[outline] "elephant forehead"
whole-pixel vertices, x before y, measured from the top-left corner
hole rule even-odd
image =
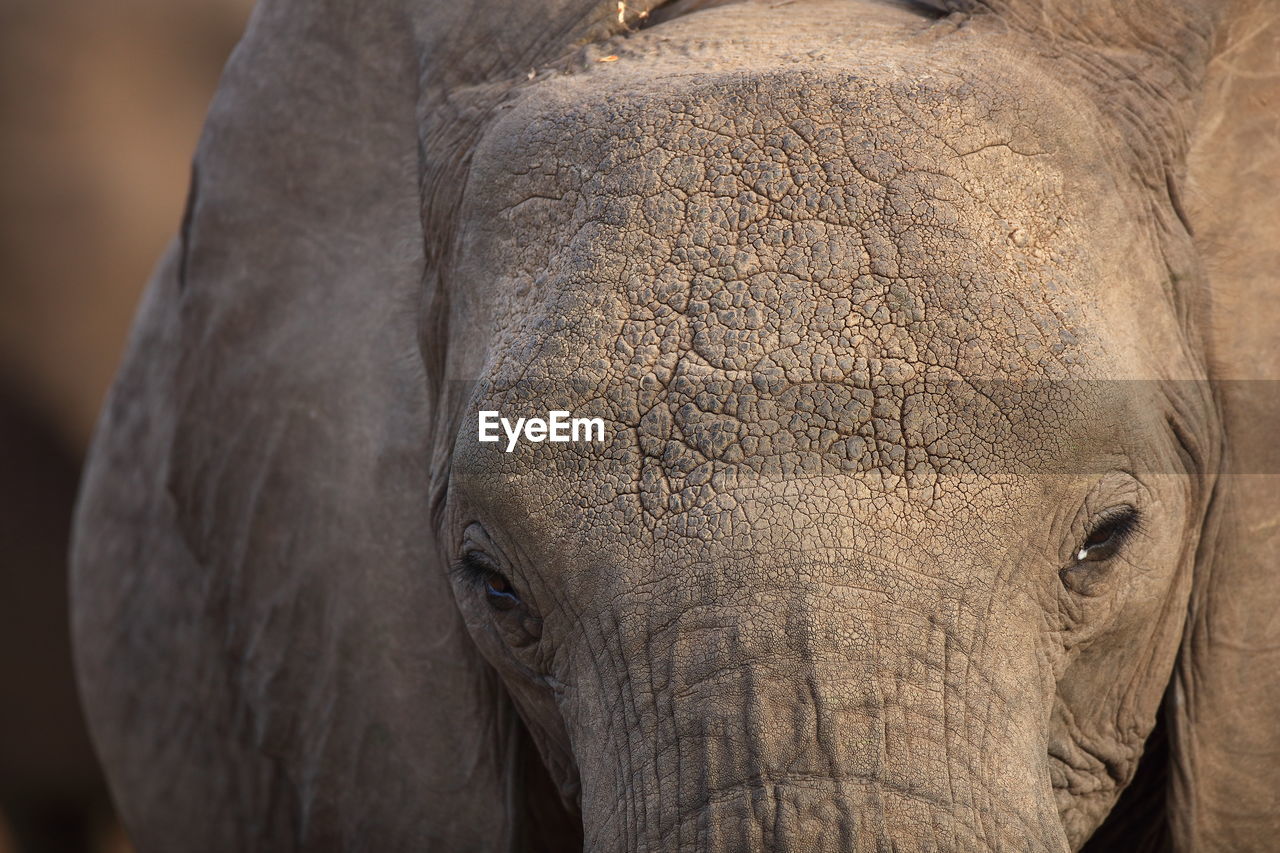
[[[540,445],[478,453],[523,481],[549,476],[577,505],[616,508],[615,500],[652,517],[731,512],[739,490],[794,480],[836,476],[852,490],[934,490],[1056,451],[1061,432],[1045,425],[1048,417],[1065,426],[1076,407],[1063,381],[1088,374],[1101,349],[1083,327],[1074,280],[1092,273],[1052,158],[1019,140],[1028,129],[967,81],[874,80],[848,73],[776,70],[728,77],[701,76],[661,87],[623,85],[602,98],[580,81],[528,98],[479,151],[473,182],[477,199],[463,251],[481,270],[473,298],[496,319],[485,335],[493,343],[483,376],[484,406],[517,416],[560,408],[609,423],[604,445]]]
[[[1088,200],[1070,198],[1052,154],[1037,149],[1024,114],[1001,110],[999,96],[967,81],[903,79],[776,69],[740,75],[702,75],[655,90],[642,82],[601,95],[582,82],[529,96],[476,156],[475,195],[488,206],[471,212],[467,246],[488,261],[481,287],[494,314],[529,318],[504,330],[519,336],[521,370],[536,356],[563,370],[566,354],[585,364],[652,368],[661,380],[682,359],[693,359],[715,370],[822,373],[836,357],[892,358],[946,366],[969,375],[1071,376],[1085,359],[1075,283],[1100,278],[1076,222]],[[554,336],[574,339],[569,350],[528,350]]]

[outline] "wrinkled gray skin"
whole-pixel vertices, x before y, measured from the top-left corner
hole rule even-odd
[[[1275,477],[1232,473],[1275,471],[1275,399],[1263,384],[1203,380],[1280,379],[1275,332],[1280,139],[1276,126],[1276,27],[1262,5],[1186,1],[750,0],[726,3],[265,0],[230,65],[201,144],[183,237],[158,270],[97,439],[80,506],[73,573],[79,671],[91,723],[124,817],[141,850],[1052,851],[1091,849],[1269,850],[1280,833],[1280,634]],[[604,444],[479,444],[477,409],[527,417],[556,407],[608,420]],[[1102,560],[1074,557],[1103,521],[1127,506],[1142,514],[1139,531]],[[506,577],[522,603],[511,611],[450,565],[465,556]]]

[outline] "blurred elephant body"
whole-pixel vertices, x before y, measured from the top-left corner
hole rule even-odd
[[[184,231],[154,280],[99,434],[80,509],[74,575],[78,662],[96,739],[140,849],[737,850],[1072,850],[1088,843],[1263,850],[1280,831],[1275,744],[1274,525],[1278,499],[1269,477],[1229,477],[1230,468],[1266,471],[1276,402],[1253,382],[1216,389],[1215,379],[1280,378],[1268,272],[1280,175],[1271,127],[1231,115],[1274,92],[1274,77],[1225,70],[1216,56],[1264,63],[1276,38],[1259,6],[1156,0],[1139,4],[858,0],[411,5],[263,3],[224,81],[202,142]],[[477,440],[478,410],[524,418],[562,409],[609,424],[603,442],[502,446]],[[1173,772],[1169,790],[1122,800],[1159,716],[1165,735],[1131,793]],[[1220,340],[1223,311],[1239,334]],[[1229,758],[1243,737],[1255,756]]]

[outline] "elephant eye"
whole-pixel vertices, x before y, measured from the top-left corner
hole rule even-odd
[[[507,611],[515,608],[522,602],[515,593],[509,581],[502,574],[494,572],[489,575],[482,585],[489,605],[498,611]]]
[[[454,573],[467,586],[481,591],[490,607],[498,611],[511,611],[522,603],[509,580],[483,557],[473,552],[467,552],[453,569]]]
[[[1075,558],[1078,563],[1105,561],[1114,556],[1121,548],[1140,528],[1141,517],[1137,510],[1132,507],[1121,507],[1105,514],[1095,525],[1076,553]]]

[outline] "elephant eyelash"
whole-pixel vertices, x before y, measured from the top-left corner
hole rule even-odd
[[[1077,562],[1098,561],[1110,558],[1142,530],[1142,516],[1135,508],[1126,506],[1107,512],[1094,526],[1076,553],[1075,558]]]
[[[450,571],[451,575],[460,581],[463,585],[478,591],[483,589],[488,581],[498,573],[488,562],[474,552],[468,552],[455,562]]]

